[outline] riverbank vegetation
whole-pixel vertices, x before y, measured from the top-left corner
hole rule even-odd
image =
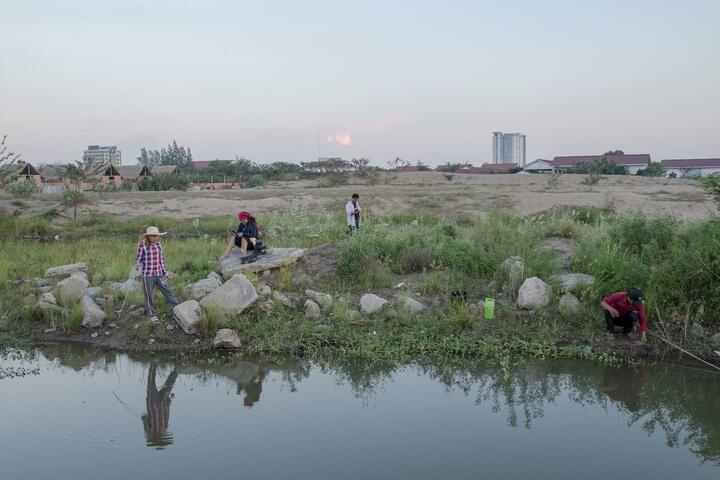
[[[685,223],[669,217],[647,217],[641,214],[619,215],[596,209],[562,209],[527,217],[496,213],[481,217],[458,217],[450,219],[419,215],[368,216],[362,231],[348,239],[342,217],[301,212],[269,215],[259,218],[268,246],[306,248],[328,243],[342,245],[337,276],[317,280],[307,287],[334,295],[334,308],[319,322],[305,319],[302,311],[278,305],[269,313],[257,305],[231,322],[252,352],[322,351],[328,349],[369,356],[407,359],[419,356],[604,356],[617,350],[607,345],[598,304],[602,296],[637,285],[644,289],[653,331],[698,352],[711,352],[711,336],[720,329],[720,223],[716,219]],[[8,338],[21,338],[32,326],[49,322],[65,331],[83,333],[72,308],[67,319],[45,319],[33,306],[34,283],[26,281],[41,276],[48,267],[82,261],[88,263],[93,286],[124,280],[134,261],[137,236],[150,223],[170,233],[163,241],[176,292],[216,270],[229,232],[236,222],[232,217],[205,218],[189,221],[159,218],[120,219],[92,213],[85,218],[62,222],[50,215],[34,217],[0,216],[0,233],[4,239],[0,256],[0,327]],[[562,291],[551,275],[565,271],[554,252],[540,247],[545,238],[571,238],[577,245],[570,258],[570,270],[595,276],[596,282],[574,291],[582,305],[582,313],[564,317],[555,306]],[[538,276],[555,287],[550,307],[532,313],[515,308],[517,289],[501,266],[505,258],[520,257],[524,264],[523,277]],[[346,313],[357,308],[358,296],[369,291],[382,295],[411,294],[433,307],[419,314],[391,308],[375,315],[357,317]],[[303,289],[292,285],[287,271],[253,282],[269,282],[274,290],[303,295]],[[485,321],[482,310],[470,307],[487,297],[496,299],[496,318]],[[149,325],[134,329],[136,340],[143,341],[154,334]],[[137,292],[120,301],[141,306],[142,298]],[[157,334],[157,341],[173,342],[172,336]],[[166,318],[171,318],[168,308],[160,307]],[[208,325],[205,334],[211,336],[214,325]]]

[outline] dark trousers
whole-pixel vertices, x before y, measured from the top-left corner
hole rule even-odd
[[[166,281],[160,276],[143,276],[143,287],[146,305],[146,312],[148,316],[152,317],[156,315],[156,310],[152,295],[153,290],[155,287],[159,288],[161,292],[170,305],[174,307],[179,303],[173,291]]]
[[[614,326],[623,326],[623,333],[627,334],[631,332],[635,323],[639,321],[639,318],[636,312],[629,312],[614,318],[611,315],[607,310],[604,310],[605,320],[606,318],[607,328],[609,333],[614,333]]]

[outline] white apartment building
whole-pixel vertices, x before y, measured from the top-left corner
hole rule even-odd
[[[121,157],[121,151],[115,146],[109,146],[89,145],[87,149],[84,151],[83,160],[85,163],[92,162],[104,165],[108,164],[117,167],[122,166]]]
[[[526,137],[524,134],[516,133],[493,132],[493,163],[515,163],[524,168],[526,161]]]

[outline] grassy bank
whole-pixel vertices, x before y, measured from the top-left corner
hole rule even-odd
[[[231,322],[253,351],[266,352],[334,350],[362,355],[403,359],[424,356],[589,356],[603,356],[608,351],[598,306],[601,296],[636,285],[645,289],[652,329],[696,351],[708,351],[712,345],[709,337],[720,329],[720,223],[716,219],[685,224],[668,217],[650,218],[639,215],[618,216],[599,210],[575,209],[524,217],[496,213],[485,217],[444,219],[428,216],[393,215],[367,219],[363,232],[347,239],[342,217],[294,212],[260,218],[269,245],[310,247],[325,243],[343,244],[339,276],[318,281],[314,288],[336,295],[335,310],[324,319],[322,329],[304,318],[302,311],[278,308],[268,313],[256,306]],[[164,241],[168,266],[175,274],[173,284],[177,292],[214,271],[235,221],[231,218],[211,218],[185,222],[159,218],[144,218],[127,221],[96,215],[78,221],[62,223],[50,217],[0,217],[0,234],[4,239],[0,256],[0,326],[6,338],[21,338],[31,325],[51,324],[68,332],[80,332],[78,309],[71,309],[66,318],[43,318],[28,297],[34,287],[21,281],[41,276],[48,267],[79,261],[88,262],[93,286],[124,280],[134,260],[137,234],[151,223],[171,233]],[[537,276],[546,280],[562,269],[551,252],[537,248],[549,236],[572,238],[579,243],[571,262],[572,271],[595,275],[598,283],[575,292],[585,309],[583,314],[565,319],[554,307],[561,292],[555,287],[555,298],[548,309],[530,314],[514,308],[516,285],[511,285],[500,267],[504,259],[517,255],[525,261],[525,277]],[[411,314],[398,309],[385,314],[348,320],[345,311],[355,307],[359,293],[376,292],[388,297],[397,292],[391,286],[403,282],[403,291],[438,305],[424,314]],[[481,311],[469,309],[470,303],[486,297],[497,299],[496,319],[484,321]],[[275,290],[293,291],[287,274],[270,279]],[[44,241],[16,239],[59,234],[59,240]],[[142,304],[141,294],[132,294],[124,301],[137,305]],[[137,331],[139,341],[153,333],[147,326]],[[704,328],[704,334],[691,334],[694,322]],[[209,319],[205,330],[209,336],[216,327]],[[160,300],[161,314],[170,313]],[[158,341],[173,342],[159,334]],[[457,300],[466,294],[469,301]]]

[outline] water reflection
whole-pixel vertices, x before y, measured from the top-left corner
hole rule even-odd
[[[146,412],[142,417],[142,421],[145,432],[146,440],[148,446],[161,448],[173,444],[173,439],[172,434],[168,432],[171,402],[174,396],[172,392],[178,373],[174,368],[164,383],[162,387],[158,389],[156,380],[157,370],[157,364],[153,362],[149,367],[147,381]]]
[[[562,397],[587,408],[614,409],[623,414],[629,426],[638,425],[649,435],[659,432],[664,434],[667,446],[687,448],[701,460],[720,465],[720,415],[718,408],[720,393],[720,376],[708,372],[663,365],[615,368],[587,362],[565,361],[528,362],[509,369],[487,362],[468,362],[403,366],[345,358],[329,358],[310,361],[293,357],[253,359],[215,357],[209,362],[193,360],[154,360],[146,355],[132,354],[127,356],[95,349],[64,345],[53,345],[43,348],[42,353],[48,359],[86,375],[109,372],[124,357],[146,377],[146,412],[141,416],[147,445],[158,449],[178,442],[169,431],[170,409],[173,399],[173,390],[180,377],[189,387],[229,381],[242,406],[251,409],[270,394],[279,392],[276,388],[266,390],[268,379],[278,383],[281,390],[295,392],[302,388],[302,382],[312,374],[331,375],[339,385],[345,385],[365,405],[382,395],[383,390],[398,375],[412,373],[440,384],[449,392],[462,392],[474,405],[490,407],[490,411],[505,417],[508,426],[530,429]],[[199,409],[197,415],[212,415]]]

